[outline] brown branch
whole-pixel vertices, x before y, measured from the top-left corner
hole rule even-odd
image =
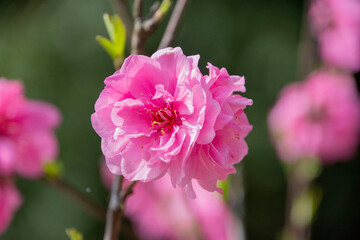
[[[118,240],[118,236],[121,229],[121,225],[122,219],[120,218],[121,212],[119,193],[120,193],[124,179],[123,176],[115,175],[113,181],[112,185],[110,198],[106,217],[106,222],[105,229],[104,240]]]
[[[82,207],[95,217],[101,221],[105,221],[105,215],[106,211],[105,208],[89,198],[87,196],[76,189],[68,183],[61,179],[57,178],[48,178],[44,177],[46,178],[42,178],[43,181],[49,184],[55,188],[58,189],[77,201],[81,207]]]
[[[160,23],[164,16],[164,15],[159,8],[158,4],[156,3],[152,6],[152,10],[150,12],[152,16],[144,20],[143,21],[142,4],[142,0],[135,0],[134,5],[133,12],[134,20],[134,27],[132,37],[132,54],[145,54],[145,45],[147,38],[153,34],[157,29]]]
[[[125,204],[127,197],[131,194],[136,183],[135,181],[130,184],[125,190],[122,190],[122,187],[124,179],[123,176],[115,175],[114,176],[109,203],[106,218],[105,232],[104,236],[104,240],[118,240],[119,235],[122,227],[125,208]]]
[[[159,49],[165,48],[171,45],[178,27],[186,6],[188,2],[188,0],[178,0],[175,6],[172,14],[162,39],[158,48]]]

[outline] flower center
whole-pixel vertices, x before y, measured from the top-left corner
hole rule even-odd
[[[18,132],[18,124],[15,122],[10,121],[5,118],[1,116],[0,117],[0,136],[7,136],[15,134]]]
[[[170,132],[173,128],[174,126],[181,125],[182,123],[180,116],[177,110],[173,109],[173,103],[168,101],[165,101],[165,102],[161,107],[157,105],[149,103],[147,104],[146,108],[146,112],[149,114],[152,126],[151,129],[155,131],[160,132],[163,134]]]
[[[308,115],[308,117],[309,121],[314,122],[320,122],[326,118],[327,112],[326,114],[326,109],[323,107],[313,107],[309,110]]]

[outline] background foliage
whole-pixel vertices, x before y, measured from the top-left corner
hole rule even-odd
[[[230,74],[246,76],[247,97],[254,99],[254,105],[246,110],[254,129],[247,140],[250,147],[248,155],[242,163],[245,183],[245,222],[248,239],[275,239],[281,229],[284,219],[285,193],[285,182],[282,168],[269,141],[266,123],[266,116],[280,89],[288,82],[296,80],[297,49],[302,13],[303,2],[299,0],[191,0],[184,17],[175,45],[181,46],[187,55],[201,54],[200,65],[204,74],[208,71],[204,68],[207,62],[227,68]],[[104,12],[113,13],[110,1],[88,0],[16,0],[8,1],[0,0],[0,75],[12,79],[21,79],[25,84],[27,97],[49,101],[58,106],[63,114],[63,123],[57,132],[60,143],[60,158],[66,166],[65,178],[79,189],[85,192],[93,199],[105,204],[106,192],[100,181],[99,172],[100,140],[91,127],[90,116],[93,112],[94,103],[103,87],[104,78],[113,73],[112,61],[94,40],[95,35],[106,35],[102,17]],[[24,196],[24,203],[7,232],[0,239],[45,239],[59,240],[66,239],[65,228],[74,227],[84,233],[85,240],[100,240],[103,233],[103,226],[80,208],[77,204],[42,182],[18,179],[17,184]],[[317,182],[323,187],[324,198],[312,230],[313,239],[354,239],[360,237],[358,225],[360,219],[360,158],[326,167]],[[164,21],[153,38],[148,39],[148,53],[155,51],[165,26]],[[149,6],[154,1],[146,1]]]

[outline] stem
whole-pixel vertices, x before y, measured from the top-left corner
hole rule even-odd
[[[164,34],[159,46],[158,49],[166,48],[166,47],[170,46],[173,40],[181,19],[183,15],[185,8],[188,2],[188,0],[178,0],[175,6]]]
[[[120,231],[122,227],[125,208],[125,202],[127,198],[132,192],[136,182],[131,182],[131,184],[123,190],[122,189],[123,182],[124,180],[123,176],[115,175],[113,181],[110,198],[109,204],[106,216],[106,222],[105,229],[104,240],[118,240]]]
[[[321,189],[312,183],[320,173],[322,168],[319,160],[315,158],[303,158],[305,159],[300,159],[295,163],[287,165],[288,169],[287,180],[288,183],[286,213],[283,240],[303,240],[310,239],[310,227],[316,213],[319,204],[321,200]]]
[[[305,240],[310,238],[310,232],[309,225],[305,225],[299,224],[294,221],[294,215],[293,217],[294,208],[296,204],[302,196],[308,192],[310,186],[311,180],[304,178],[302,178],[296,174],[292,171],[288,177],[287,199],[286,206],[286,212],[284,232],[284,240],[290,239],[295,240]]]
[[[86,195],[79,191],[69,184],[63,180],[58,178],[42,178],[42,180],[59,190],[65,193],[70,197],[71,197],[77,201],[80,205],[81,206],[95,217],[101,221],[105,221],[105,209],[100,205],[86,196]]]
[[[134,25],[131,42],[131,50],[132,54],[140,54],[144,52],[145,48],[145,41],[142,36],[143,35],[142,30],[142,21],[143,1],[141,0],[135,0],[134,2],[133,9]]]
[[[119,194],[121,190],[122,184],[124,179],[123,176],[115,175],[113,180],[109,204],[106,216],[106,222],[104,240],[117,240],[121,228],[121,224],[122,220],[120,217],[121,212]]]

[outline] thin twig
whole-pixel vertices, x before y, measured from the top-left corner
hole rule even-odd
[[[142,15],[143,1],[141,0],[135,0],[133,6],[134,27],[133,29],[131,41],[131,50],[132,54],[139,54],[143,52],[144,50],[145,45],[144,41],[141,40],[142,30]]]
[[[171,45],[178,27],[186,6],[188,2],[188,0],[178,0],[175,6],[172,14],[162,39],[158,48],[159,49],[165,48]]]
[[[285,223],[284,232],[284,239],[307,240],[310,236],[310,231],[309,226],[300,226],[293,221],[292,216],[292,212],[294,207],[296,203],[303,194],[309,189],[310,185],[310,179],[302,178],[296,174],[292,170],[288,176],[287,180],[288,184],[287,190],[286,209]]]
[[[106,218],[105,232],[104,236],[104,240],[118,240],[118,238],[121,228],[121,211],[119,194],[121,191],[122,185],[124,180],[123,176],[115,175],[113,181],[112,185],[110,198]]]
[[[157,2],[154,2],[152,6],[150,8],[149,12],[147,16],[147,18],[151,18],[159,8],[161,4],[161,2],[159,1],[155,1]]]
[[[124,180],[123,176],[115,175],[113,180],[111,192],[108,209],[106,217],[106,224],[105,229],[104,240],[117,240],[121,230],[123,222],[123,218],[125,210],[125,204],[127,197],[131,194],[136,183],[136,181],[131,182],[131,184],[123,190],[122,189],[123,182]]]
[[[89,198],[87,196],[76,189],[68,183],[61,179],[57,178],[42,178],[43,181],[47,183],[65,193],[70,197],[71,197],[77,201],[80,205],[81,206],[95,217],[101,221],[105,221],[105,215],[106,211],[105,208]]]
[[[147,38],[153,34],[157,29],[159,24],[163,18],[164,14],[155,3],[152,8],[153,14],[148,18],[144,20],[143,18],[142,5],[143,7],[142,0],[135,0],[134,3],[133,9],[134,23],[134,27],[132,37],[132,54],[145,54],[145,45]],[[156,11],[153,10],[157,7]]]

